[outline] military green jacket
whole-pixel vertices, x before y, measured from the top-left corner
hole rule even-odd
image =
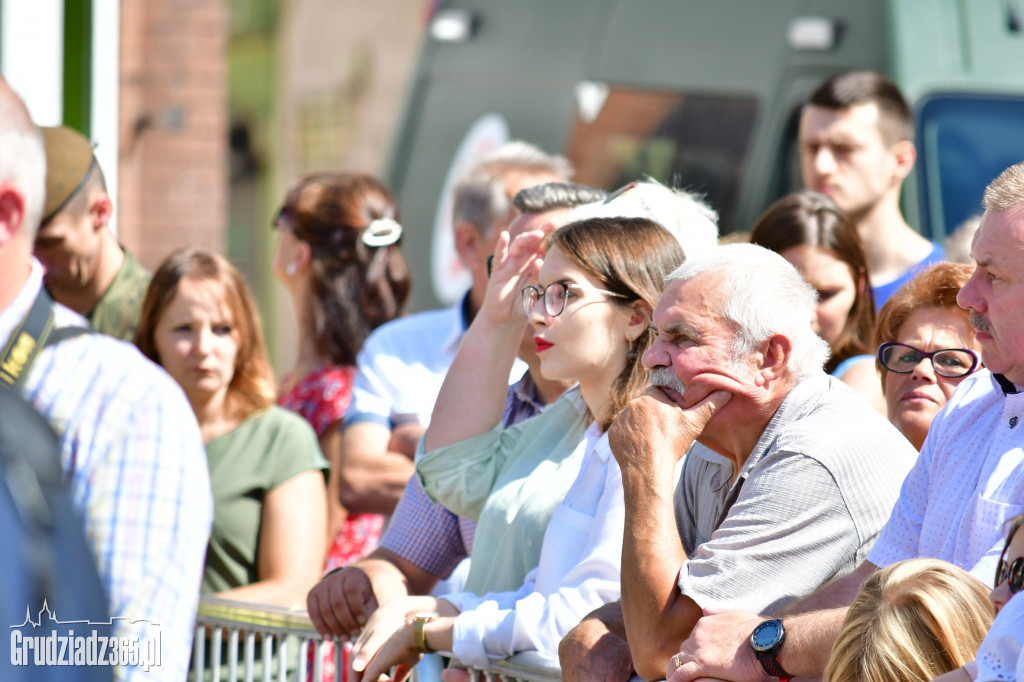
[[[126,250],[121,247],[125,257],[122,265],[111,284],[103,294],[92,311],[85,316],[96,331],[131,342],[141,314],[142,304],[152,275]]]

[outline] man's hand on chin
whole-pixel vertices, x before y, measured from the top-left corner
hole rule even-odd
[[[658,387],[651,387],[646,393],[630,402],[617,416],[609,430],[609,444],[621,468],[625,469],[631,466],[645,466],[660,453],[671,453],[675,461],[681,458],[703,431],[705,426],[719,409],[729,402],[733,395],[723,390],[715,390],[691,407],[685,408],[669,397],[669,392]],[[668,389],[677,396],[682,397],[677,393]]]

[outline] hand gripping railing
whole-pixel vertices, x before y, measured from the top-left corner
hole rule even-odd
[[[314,628],[305,610],[297,610],[203,596],[200,601],[195,632],[191,679],[195,682],[257,682],[322,682],[325,678],[321,649],[334,640],[322,638]],[[493,664],[486,669],[468,668],[472,682],[496,682],[499,678],[507,682],[561,682],[561,672],[557,661],[532,652],[525,652]],[[342,646],[334,648],[334,671],[342,670]],[[311,646],[316,650],[311,666],[307,663]],[[293,647],[298,647],[298,658],[289,655]],[[341,682],[341,675],[335,675],[335,682]],[[422,675],[418,682],[429,682]]]

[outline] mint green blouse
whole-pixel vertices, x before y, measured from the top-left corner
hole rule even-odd
[[[490,432],[425,453],[422,439],[416,457],[416,470],[429,496],[453,512],[478,521],[465,590],[479,594],[520,589],[528,573],[538,565],[545,530],[558,503],[562,501],[578,474],[585,447],[585,433],[589,423],[586,406],[577,389],[572,389],[538,415],[503,430],[499,424]]]

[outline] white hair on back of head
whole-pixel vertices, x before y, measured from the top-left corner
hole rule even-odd
[[[15,92],[0,77],[0,183],[12,183],[20,189],[24,196],[25,204],[22,228],[30,239],[34,238],[42,216],[45,198],[46,162],[44,142],[41,131],[32,121],[24,104]]]
[[[611,196],[608,200],[580,206],[572,210],[567,219],[567,223],[593,218],[645,218],[663,226],[674,236],[682,248],[687,259],[700,255],[716,246],[718,236],[717,213],[697,195],[680,189],[672,189],[650,178],[631,183]]]
[[[495,223],[506,216],[512,206],[512,198],[506,194],[505,175],[511,173],[548,174],[567,182],[573,174],[572,164],[564,157],[559,155],[550,155],[535,146],[523,141],[511,141],[474,160],[469,166],[462,169],[455,183],[453,191],[453,220],[455,224],[467,222],[475,226],[482,233],[487,233]]]
[[[545,152],[536,146],[525,141],[517,140],[508,142],[480,157],[473,165],[478,168],[487,167],[508,167],[523,171],[544,172],[554,175],[564,182],[568,182],[574,174],[573,166],[567,158],[561,155],[552,155]]]
[[[687,260],[667,277],[668,281],[690,280],[702,275],[713,275],[716,279],[714,285],[722,294],[721,316],[736,328],[732,349],[733,357],[738,361],[748,357],[773,335],[780,334],[789,339],[793,349],[788,364],[790,376],[798,380],[823,367],[830,353],[828,344],[814,332],[811,325],[817,305],[817,294],[792,265],[778,254],[762,247],[750,244],[731,244],[715,247],[704,254]]]

